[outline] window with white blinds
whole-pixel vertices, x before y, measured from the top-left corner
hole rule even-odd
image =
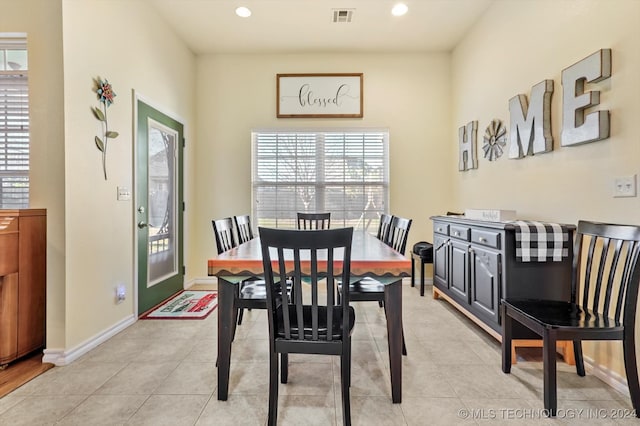
[[[252,190],[253,202],[252,215],[254,224],[267,227],[296,228],[296,212],[331,212],[331,228],[351,226],[376,232],[380,215],[388,212],[389,186],[389,169],[388,130],[356,130],[336,131],[256,131],[252,133]]]
[[[29,108],[26,39],[4,39],[0,38],[0,208],[10,209],[17,208],[25,208],[29,206]]]

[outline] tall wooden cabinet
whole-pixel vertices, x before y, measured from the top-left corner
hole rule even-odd
[[[496,338],[501,338],[500,300],[504,298],[526,298],[556,300],[569,300],[570,294],[572,245],[568,257],[559,262],[538,262],[524,263],[517,260],[515,254],[515,226],[509,223],[480,221],[451,216],[432,216],[434,233],[434,297],[444,297]],[[523,327],[513,331],[517,339],[531,339],[539,337]],[[570,226],[570,240],[572,240],[574,227]]]
[[[45,346],[46,299],[46,209],[21,209],[19,210],[0,210],[0,365],[4,365]]]

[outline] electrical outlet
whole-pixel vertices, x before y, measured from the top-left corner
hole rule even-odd
[[[622,176],[614,178],[613,197],[635,197],[637,192],[636,183],[636,175]]]
[[[126,289],[124,285],[125,284],[119,284],[116,288],[116,304],[118,304],[122,302],[126,299]]]

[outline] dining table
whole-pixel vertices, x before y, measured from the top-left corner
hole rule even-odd
[[[402,399],[402,345],[403,341],[402,312],[402,278],[410,276],[412,261],[364,230],[354,230],[350,265],[352,282],[366,276],[373,277],[397,277],[397,280],[385,280],[384,299],[387,329],[392,401],[399,404]],[[208,275],[218,277],[218,359],[217,363],[218,389],[218,400],[227,400],[228,396],[232,345],[236,325],[237,311],[238,286],[246,279],[263,275],[263,266],[260,239],[254,238],[208,260]]]

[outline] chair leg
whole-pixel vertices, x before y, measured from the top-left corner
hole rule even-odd
[[[243,317],[244,309],[244,308],[240,309],[239,309],[237,321],[237,325],[241,325]]]
[[[637,417],[640,417],[640,384],[638,376],[637,360],[636,355],[634,330],[625,328],[625,334],[623,340],[623,349],[624,353],[625,369],[630,395],[633,408]]]
[[[576,371],[579,376],[585,376],[585,372],[583,355],[582,348],[580,340],[574,340],[573,343],[574,356],[576,368]]]
[[[349,344],[347,342],[345,352],[340,356],[341,364],[341,384],[343,421],[343,425],[347,426],[351,426],[350,401],[350,365],[351,361]]]
[[[414,287],[415,283],[415,260],[412,254],[411,261],[411,287]]]
[[[381,308],[385,307],[383,305],[383,301],[378,301],[379,307]]]
[[[511,369],[512,363],[512,323],[513,321],[511,317],[507,315],[505,304],[501,306],[502,316],[502,342],[501,346],[502,354],[502,372],[509,374]]]
[[[557,413],[557,382],[556,359],[556,344],[557,340],[555,334],[546,329],[543,336],[543,370],[544,406],[551,417],[555,417]]]
[[[281,383],[286,384],[288,381],[288,353],[281,353]]]
[[[270,426],[277,426],[278,391],[278,355],[271,347],[270,356],[270,367],[269,390],[269,397],[268,420],[267,424]]]

